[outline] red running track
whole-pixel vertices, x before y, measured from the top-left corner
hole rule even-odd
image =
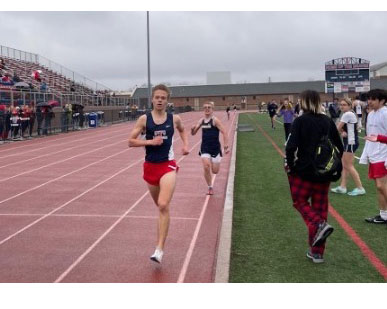
[[[124,124],[4,145],[0,146],[0,282],[213,282],[218,238],[223,211],[230,156],[225,156],[215,182],[215,196],[207,197],[200,159],[198,155],[201,133],[189,138],[191,153],[183,158],[180,154],[182,144],[179,135],[175,134],[174,151],[180,167],[175,193],[171,203],[171,223],[162,265],[155,264],[148,259],[155,247],[158,211],[147,191],[146,185],[142,178],[143,148],[127,148],[127,140],[134,123]],[[232,148],[235,117],[227,121],[226,113],[218,112],[217,116],[222,120],[229,134]],[[180,115],[188,130],[203,114],[193,112]]]

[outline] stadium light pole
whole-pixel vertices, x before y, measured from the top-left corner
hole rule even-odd
[[[148,73],[148,100],[147,109],[150,110],[151,110],[151,86],[150,67],[150,48],[149,29],[149,11],[147,11],[147,55]]]

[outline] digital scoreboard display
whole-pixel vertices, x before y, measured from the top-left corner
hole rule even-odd
[[[339,69],[335,70],[325,71],[325,78],[326,82],[343,82],[360,81],[369,80],[369,69]]]
[[[369,73],[370,61],[359,58],[349,57],[345,57],[332,60],[326,63],[325,64],[325,72],[326,92],[328,93],[333,92],[338,93],[352,91],[358,92],[365,91],[369,88],[370,72]]]

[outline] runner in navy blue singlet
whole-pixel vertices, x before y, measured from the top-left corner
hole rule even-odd
[[[178,167],[174,159],[173,146],[173,139],[174,129],[177,129],[183,143],[182,152],[183,156],[188,154],[188,140],[180,117],[166,112],[167,103],[170,95],[170,89],[164,85],[158,85],[153,88],[152,97],[153,111],[147,114],[140,116],[137,122],[129,137],[129,147],[146,147],[146,153],[144,167],[144,174],[143,178],[147,182],[149,191],[155,203],[159,210],[158,231],[158,240],[156,249],[150,259],[160,264],[164,253],[164,247],[168,232],[170,218],[169,209],[169,205],[172,198],[176,182],[176,174]],[[137,137],[143,132],[145,132],[145,140]]]
[[[191,134],[195,135],[200,128],[202,128],[202,142],[199,154],[201,156],[204,170],[204,177],[208,186],[208,194],[213,196],[213,188],[212,184],[213,180],[212,174],[217,174],[219,171],[222,154],[221,145],[219,141],[219,132],[221,132],[223,136],[224,153],[229,153],[228,142],[228,137],[222,124],[218,118],[213,116],[214,102],[207,102],[203,105],[205,117],[201,118],[197,124],[191,128]]]

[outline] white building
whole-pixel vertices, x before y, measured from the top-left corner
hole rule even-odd
[[[370,78],[374,78],[387,77],[387,62],[384,62],[382,63],[370,66]]]
[[[222,71],[224,72],[207,72],[207,85],[214,85],[231,84],[231,72],[227,71]]]

